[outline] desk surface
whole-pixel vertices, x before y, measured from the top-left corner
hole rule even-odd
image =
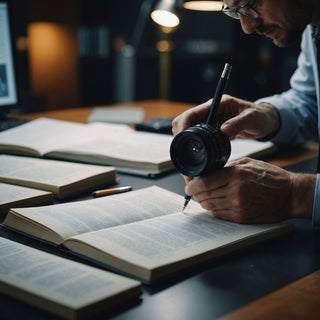
[[[172,118],[177,116],[189,108],[195,106],[192,104],[176,102],[171,102],[163,100],[148,100],[146,101],[125,103],[110,105],[107,107],[143,107],[145,110],[145,118],[148,119],[156,117],[167,117]],[[89,115],[92,111],[94,107],[81,107],[83,108],[78,108],[40,112],[37,113],[20,115],[20,117],[26,118],[33,119],[41,117],[47,117],[61,120],[65,120],[83,123],[86,123]]]
[[[211,261],[189,269],[159,284],[149,286],[143,285],[143,291],[142,300],[120,310],[114,310],[109,316],[113,319],[163,319],[202,319],[215,319],[231,312],[241,307],[313,272],[320,268],[320,233],[312,229],[311,220],[291,220],[295,227],[295,231],[290,234],[243,250],[215,261]],[[55,319],[55,317],[3,295],[0,296],[1,319]],[[130,184],[136,189],[155,184],[183,195],[184,182],[179,173],[172,173],[157,179],[148,179],[129,175],[119,174],[120,185]],[[281,166],[286,166],[303,159],[299,164],[290,166],[290,170],[314,172],[316,163],[314,159],[316,151],[313,147],[294,152],[283,152],[267,160]],[[0,228],[0,235],[5,237],[57,255],[84,262],[79,258],[73,257],[50,246]],[[191,105],[175,104],[164,102],[133,103],[132,106],[157,106],[159,113],[155,114],[146,112],[147,117],[162,116],[175,116]],[[70,111],[53,111],[46,113],[31,115],[29,117],[47,116],[60,119],[84,122],[92,107]],[[166,109],[174,113],[160,113]],[[107,314],[100,319],[109,318]]]
[[[292,320],[299,320],[303,319],[314,320],[318,320],[320,311],[319,308],[320,298],[319,294],[320,282],[320,271],[316,271],[310,275],[296,281],[287,286],[272,293],[222,318],[219,320],[268,320],[277,318]]]
[[[141,101],[110,105],[110,107],[143,107],[145,110],[145,118],[148,119],[156,117],[164,117],[173,118],[195,105],[192,104],[166,101],[164,100],[148,100],[146,101]],[[17,117],[21,118],[34,119],[41,117],[46,117],[60,120],[64,120],[83,123],[86,123],[89,115],[92,111],[94,107],[84,107],[82,108],[78,108],[41,112],[30,114],[23,114]],[[317,157],[317,148],[314,144],[305,148],[290,150],[281,150],[283,151],[265,160],[271,163],[282,167],[309,159]]]

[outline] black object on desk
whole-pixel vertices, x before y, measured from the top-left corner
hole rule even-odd
[[[159,118],[154,118],[140,122],[135,125],[135,129],[139,131],[147,131],[151,132],[168,134],[172,134],[172,120],[171,118],[167,118],[157,117]]]
[[[17,118],[5,118],[0,120],[0,132],[3,131],[13,128],[26,123],[32,120],[27,119]]]
[[[284,168],[290,171],[296,172],[313,173],[317,173],[317,169],[318,159],[316,158],[311,158],[313,159],[308,159],[286,167]]]

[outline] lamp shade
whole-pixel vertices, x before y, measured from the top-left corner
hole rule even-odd
[[[160,0],[151,14],[151,18],[158,24],[164,27],[169,27],[173,28],[178,26],[180,22],[177,6],[175,0]]]
[[[205,1],[199,0],[201,1],[193,0],[186,0],[188,1],[184,1],[183,6],[186,9],[200,11],[221,11],[223,4],[223,2],[221,1]]]

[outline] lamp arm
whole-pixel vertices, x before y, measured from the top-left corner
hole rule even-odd
[[[147,23],[151,10],[154,0],[144,0],[140,8],[136,24],[135,24],[133,32],[130,40],[129,43],[130,44],[137,50],[140,45],[141,40],[142,38],[146,23]]]

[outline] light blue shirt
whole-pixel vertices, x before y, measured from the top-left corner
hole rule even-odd
[[[301,47],[301,52],[298,58],[298,66],[290,81],[291,88],[282,94],[260,99],[256,103],[266,102],[276,107],[280,115],[281,121],[281,126],[279,132],[271,141],[277,144],[286,144],[301,145],[308,141],[317,139],[320,134],[320,101],[320,96],[319,77],[317,61],[317,55],[315,43],[313,37],[314,28],[310,25],[308,25],[302,36]],[[320,174],[317,174],[317,179],[314,198],[313,215],[312,219],[314,227],[320,227]]]

